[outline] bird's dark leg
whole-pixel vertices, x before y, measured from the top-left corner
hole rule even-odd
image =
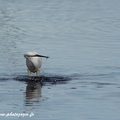
[[[40,71],[39,69],[36,73],[36,77],[38,77],[40,73]]]
[[[27,70],[28,72],[28,76],[30,79],[30,75],[31,73],[29,69]]]

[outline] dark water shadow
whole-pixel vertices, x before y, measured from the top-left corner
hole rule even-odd
[[[106,74],[81,74],[77,73],[69,75],[62,75],[48,74],[44,74],[38,77],[34,76],[31,76],[30,78],[26,75],[12,74],[14,75],[6,75],[4,74],[0,75],[0,82],[4,81],[13,80],[21,82],[26,82],[24,83],[28,84],[32,82],[38,83],[42,86],[50,85],[59,84],[66,84],[70,81],[78,81],[78,83],[89,83],[99,85],[109,85],[114,84],[113,81],[114,79],[115,81],[115,77],[120,75],[119,74],[118,72],[116,73],[117,72],[112,73],[114,72]]]
[[[63,76],[53,75],[47,75],[49,76],[44,75],[37,77],[33,76],[29,78],[28,76],[20,75],[14,78],[13,79],[17,81],[30,83],[31,82],[40,83],[41,85],[41,86],[49,84],[66,84],[69,80],[70,82],[71,78],[67,76]]]

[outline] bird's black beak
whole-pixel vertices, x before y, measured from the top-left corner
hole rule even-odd
[[[36,54],[37,55],[32,56],[35,57],[40,57],[49,58],[49,56],[45,56]]]

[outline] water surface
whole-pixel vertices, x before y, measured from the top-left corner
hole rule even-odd
[[[120,21],[120,2],[117,0],[102,0],[98,1],[92,0],[63,0],[65,1],[54,0],[50,1],[46,0],[25,0],[18,1],[14,0],[0,0],[0,66],[0,95],[1,93],[0,102],[0,113],[8,114],[9,113],[23,113],[34,114],[31,119],[52,120],[79,120],[77,119],[86,120],[119,120],[120,116],[120,61],[119,53],[120,49]],[[25,61],[23,54],[29,51],[35,51],[41,54],[50,56],[50,59],[43,59],[43,63],[41,75],[38,79],[34,79],[35,74],[32,74],[32,78],[28,79]],[[0,116],[3,119],[16,119],[17,117],[12,116],[10,117]],[[30,116],[22,117],[20,119],[30,120]]]

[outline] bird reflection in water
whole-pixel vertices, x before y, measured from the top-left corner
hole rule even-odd
[[[33,106],[38,105],[39,101],[40,101],[41,93],[41,84],[34,82],[29,82],[26,87],[25,98],[25,106]]]

